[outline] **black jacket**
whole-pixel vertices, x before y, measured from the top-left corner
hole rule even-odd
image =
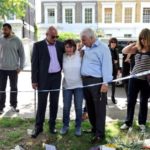
[[[110,49],[112,60],[113,72],[113,76],[116,76],[117,75],[117,71],[118,71],[120,65],[119,65],[119,57],[116,47],[115,49],[111,49],[110,47]],[[118,62],[118,63],[115,64],[114,61],[117,60]]]
[[[45,87],[47,80],[48,74],[48,70],[50,62],[50,58],[47,45],[46,40],[44,40],[34,43],[32,57],[31,62],[31,66],[32,70],[31,73],[32,83],[38,83],[39,88],[45,88]],[[59,41],[56,41],[56,48],[58,60],[61,68],[62,70],[62,61],[63,57],[64,47],[63,43]]]

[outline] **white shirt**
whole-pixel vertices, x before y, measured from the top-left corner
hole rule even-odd
[[[81,59],[80,54],[77,50],[74,55],[69,56],[65,54],[63,56],[63,70],[64,74],[63,83],[63,87],[66,89],[72,89],[82,87],[81,71],[81,65],[82,57]]]

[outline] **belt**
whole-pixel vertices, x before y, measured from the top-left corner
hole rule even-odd
[[[82,76],[82,78],[94,78],[96,77],[88,76]]]
[[[93,78],[98,79],[102,79],[102,77],[98,77],[88,76],[82,76],[83,79],[95,79]]]
[[[51,73],[48,73],[48,75],[56,75],[61,73],[61,71],[57,72]]]

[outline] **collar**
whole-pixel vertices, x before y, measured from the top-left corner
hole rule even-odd
[[[89,49],[92,48],[97,47],[100,43],[98,39],[96,39],[96,40]]]
[[[47,46],[55,46],[56,43],[52,44],[51,44],[46,40],[48,39],[45,39]]]
[[[96,40],[92,45],[92,47],[97,47],[100,43],[98,39],[96,39]]]

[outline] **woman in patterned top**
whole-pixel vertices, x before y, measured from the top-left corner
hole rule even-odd
[[[148,100],[150,91],[150,87],[148,83],[147,76],[145,75],[143,76],[138,77],[134,78],[131,78],[129,81],[128,97],[127,114],[126,120],[124,124],[121,127],[122,130],[127,129],[132,126],[134,115],[134,111],[139,91],[140,93],[140,105],[138,119],[139,128],[140,128],[142,132],[144,132],[147,118],[148,106]],[[150,30],[146,28],[140,32],[137,44],[135,43],[131,44],[123,49],[122,53],[126,54],[130,53],[131,54],[135,54],[135,65],[131,73],[133,75],[146,71],[150,70]]]

